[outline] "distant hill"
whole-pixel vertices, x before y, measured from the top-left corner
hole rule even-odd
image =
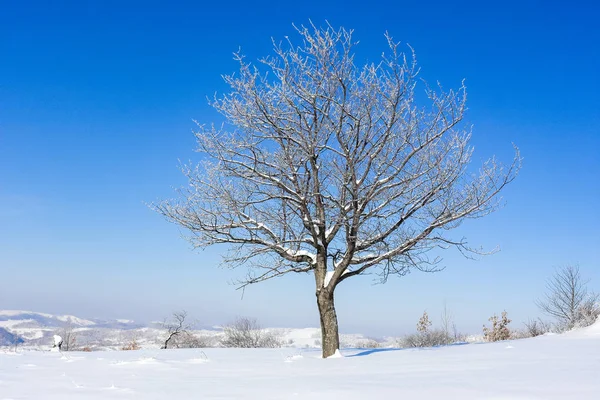
[[[107,350],[117,350],[133,342],[143,348],[159,348],[164,341],[165,331],[160,323],[140,324],[130,320],[119,319],[115,320],[85,319],[70,315],[55,315],[30,311],[12,310],[0,310],[0,346],[9,346],[18,342],[24,346],[42,349],[49,349],[53,343],[53,335],[57,334],[64,337],[67,329],[75,339],[74,349]],[[320,348],[320,328],[268,328],[266,330],[276,335],[286,347],[309,348]],[[202,342],[211,346],[218,346],[223,333],[223,329],[216,327],[196,327],[193,331],[194,336],[202,338]],[[340,338],[342,347],[370,347],[379,343],[360,334],[342,334]]]
[[[36,346],[48,346],[53,343],[52,336],[64,329],[75,330],[83,338],[93,333],[97,336],[109,335],[115,331],[130,330],[143,327],[143,324],[137,324],[132,321],[126,320],[116,320],[84,319],[70,315],[55,315],[30,311],[14,310],[0,310],[0,346],[4,346],[15,343],[17,339],[21,344]]]
[[[5,329],[4,328],[0,328],[0,346],[9,346],[17,344],[20,344],[24,342],[24,340],[18,336],[9,332]]]

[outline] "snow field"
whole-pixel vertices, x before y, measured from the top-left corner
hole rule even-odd
[[[378,399],[565,399],[597,399],[600,392],[600,323],[586,329],[561,335],[550,335],[537,338],[485,344],[475,344],[423,349],[400,350],[396,349],[342,350],[343,358],[321,359],[319,350],[284,349],[205,349],[118,351],[54,353],[33,351],[18,353],[0,352],[0,400],[19,399],[61,400],[66,399],[98,400],[103,399],[166,399],[170,398],[227,399],[364,399],[370,397]]]

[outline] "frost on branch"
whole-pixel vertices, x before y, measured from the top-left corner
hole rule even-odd
[[[438,269],[439,259],[426,256],[429,250],[438,247],[455,247],[467,255],[478,252],[461,239],[452,239],[447,233],[466,220],[487,215],[499,207],[498,193],[517,176],[521,159],[517,150],[513,162],[505,168],[490,158],[475,174],[469,166],[473,149],[469,144],[471,132],[462,122],[466,106],[466,88],[462,84],[456,91],[426,86],[419,89],[417,75],[419,70],[411,48],[406,55],[398,44],[386,35],[389,48],[378,62],[359,66],[354,58],[352,32],[345,29],[299,27],[297,32],[303,37],[298,46],[290,40],[274,43],[274,53],[253,65],[238,53],[239,72],[224,77],[231,91],[213,99],[212,104],[223,116],[226,122],[219,126],[198,124],[196,136],[203,162],[183,167],[190,183],[179,198],[156,205],[158,211],[190,232],[191,243],[200,248],[216,244],[228,244],[230,251],[223,260],[230,266],[245,265],[251,267],[241,286],[296,272],[314,272],[318,288],[333,288],[341,282],[375,268],[384,282],[390,274],[405,275],[412,267],[429,272]],[[427,101],[418,105],[415,94],[417,89],[425,91]]]
[[[507,312],[503,311],[500,319],[495,313],[489,320],[492,324],[490,328],[483,326],[484,340],[491,342],[506,340],[510,339],[511,335],[511,331],[508,327],[511,321],[507,316]]]

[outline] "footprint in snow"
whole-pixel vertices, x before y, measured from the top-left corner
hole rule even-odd
[[[303,357],[304,356],[298,354],[296,355],[287,356],[284,362],[289,363],[290,363],[296,360],[302,359]]]
[[[131,389],[127,388],[123,388],[117,387],[113,384],[111,386],[103,388],[104,390],[108,390],[113,391],[124,393],[132,393],[135,392]]]
[[[203,358],[195,358],[187,360],[187,363],[194,364],[199,364],[206,363],[210,360]]]

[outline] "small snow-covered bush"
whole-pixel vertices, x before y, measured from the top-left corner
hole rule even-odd
[[[78,333],[74,327],[69,323],[67,323],[54,334],[60,336],[62,340],[60,348],[61,351],[75,351],[78,343]]]
[[[422,332],[407,335],[400,339],[399,343],[400,347],[406,348],[425,347],[429,347],[446,345],[451,343],[445,331],[438,329],[429,330]]]
[[[356,347],[359,348],[377,348],[381,347],[381,344],[377,341],[373,339],[367,339],[363,340],[356,343]]]
[[[600,316],[600,311],[599,296],[595,294],[591,294],[587,299],[583,301],[581,305],[577,308],[575,327],[585,327],[589,326],[593,324],[597,321]]]
[[[426,311],[425,310],[419,321],[417,324],[417,331],[421,334],[426,334],[431,326],[433,324],[432,323],[429,319],[428,315]]]
[[[487,341],[492,342],[504,340],[507,340],[511,338],[511,332],[508,326],[511,321],[507,316],[507,312],[503,311],[500,318],[495,314],[488,319],[493,325],[489,328],[484,325],[483,329],[484,339]]]
[[[223,328],[224,335],[221,341],[222,347],[247,348],[271,348],[282,347],[282,341],[276,334],[263,330],[258,323],[256,319],[242,317],[237,319],[231,324]]]
[[[551,324],[541,320],[542,319],[536,320],[529,320],[524,323],[525,327],[524,331],[516,331],[512,332],[513,338],[523,338],[536,337],[547,333],[551,331]]]
[[[432,324],[426,311],[425,311],[417,323],[417,333],[405,336],[399,340],[398,345],[405,348],[424,347],[429,347],[447,345],[454,342],[453,338],[449,334],[445,329],[430,329]]]
[[[218,337],[204,334],[198,334],[190,332],[187,332],[174,338],[173,342],[172,347],[177,348],[206,348],[217,347],[219,343]]]

